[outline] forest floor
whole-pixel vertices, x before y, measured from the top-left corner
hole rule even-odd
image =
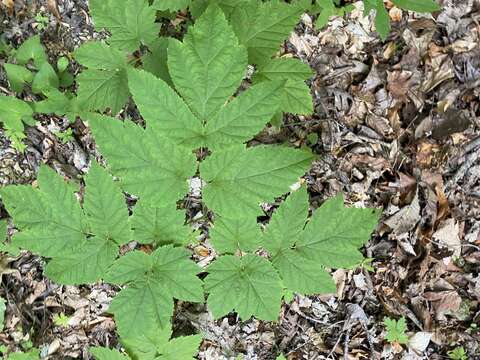
[[[322,31],[315,30],[310,15],[304,15],[282,50],[309,63],[316,73],[310,82],[316,112],[311,116],[286,115],[281,129],[270,127],[256,138],[259,142],[269,143],[283,141],[308,144],[319,156],[305,177],[314,207],[338,192],[344,191],[347,204],[383,208],[381,222],[364,250],[367,261],[354,269],[333,272],[337,287],[336,296],[296,296],[290,304],[284,304],[278,324],[254,320],[240,322],[234,316],[214,321],[203,306],[178,303],[174,319],[175,331],[179,333],[202,332],[205,336],[198,359],[234,359],[242,353],[245,359],[274,359],[280,350],[290,359],[447,359],[449,350],[462,346],[472,360],[480,357],[480,0],[444,0],[442,12],[422,16],[391,10],[392,32],[384,43],[373,30],[371,20],[362,17],[361,4],[344,19],[334,17]],[[114,346],[118,343],[113,320],[106,310],[118,288],[103,284],[88,286],[58,286],[42,276],[43,259],[24,252],[18,259],[0,255],[1,296],[7,300],[6,325],[0,336],[0,345],[19,350],[35,346],[49,359],[88,358],[87,347],[94,345]],[[90,156],[95,155],[95,146],[87,128],[80,120],[72,125],[59,117],[43,117],[38,126],[28,129],[27,148],[23,154],[13,149],[0,130],[0,186],[33,182],[40,163],[47,163],[65,176],[76,177],[87,169]],[[98,35],[94,32],[85,0],[4,1],[0,3],[0,35],[15,48],[33,34],[39,34],[51,58],[55,59],[74,50],[79,44]],[[383,321],[386,317],[406,319],[409,344],[391,345],[385,340],[386,332]],[[54,133],[71,126],[74,138],[63,144]],[[0,66],[0,92],[8,94],[10,90],[5,74]],[[178,27],[186,20],[182,17],[171,21]],[[0,202],[0,218],[8,217]]]

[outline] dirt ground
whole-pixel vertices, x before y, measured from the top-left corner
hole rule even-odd
[[[205,336],[198,359],[234,359],[241,354],[247,359],[274,359],[281,351],[290,359],[448,359],[447,352],[462,345],[469,359],[480,359],[480,0],[443,0],[441,11],[432,15],[418,15],[391,8],[392,31],[385,43],[375,34],[371,20],[362,16],[362,3],[354,3],[357,9],[343,18],[332,18],[327,27],[316,31],[311,15],[304,15],[281,51],[309,63],[316,73],[309,83],[316,110],[312,116],[285,115],[282,128],[269,127],[255,138],[257,142],[269,143],[281,141],[307,144],[319,156],[305,177],[314,208],[339,191],[343,191],[348,205],[378,207],[384,209],[381,222],[364,250],[367,259],[361,267],[333,272],[337,287],[337,296],[296,296],[290,304],[284,304],[278,324],[254,320],[240,323],[234,315],[214,321],[204,306],[178,302],[174,319],[175,333],[186,334],[201,331]],[[43,260],[28,253],[15,258],[0,255],[1,296],[7,300],[6,325],[0,336],[0,343],[12,350],[25,350],[34,345],[49,359],[88,358],[88,345],[118,346],[114,321],[106,311],[118,288],[105,284],[75,287],[55,285],[42,275]],[[23,154],[14,150],[0,129],[0,186],[33,182],[40,163],[47,163],[65,176],[78,177],[88,168],[89,158],[98,156],[88,128],[79,120],[73,125],[59,117],[43,117],[37,126],[28,129],[28,146]],[[34,34],[39,34],[52,60],[71,52],[84,41],[105,35],[94,33],[86,0],[20,0],[8,11],[8,0],[0,3],[0,33],[6,42],[15,47]],[[406,318],[410,340],[406,345],[390,345],[385,339],[384,317],[397,318]],[[53,133],[69,127],[73,130],[73,139],[64,145]],[[12,94],[4,72],[0,66],[0,93]],[[198,212],[194,194],[188,214],[194,218]],[[0,218],[8,217],[0,202]],[[27,91],[25,98],[35,99]],[[205,261],[200,254],[195,260]]]

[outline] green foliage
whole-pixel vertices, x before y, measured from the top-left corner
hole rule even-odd
[[[401,317],[398,321],[394,319],[386,318],[384,320],[384,324],[387,330],[386,339],[388,342],[393,343],[406,344],[408,341],[408,337],[405,333],[407,329],[405,318]]]
[[[170,325],[163,328],[158,328],[152,332],[145,332],[137,337],[131,338],[122,342],[126,349],[133,359],[150,360],[193,360],[197,352],[202,339],[201,335],[186,336],[171,338],[171,334]],[[130,358],[115,350],[97,348],[90,349],[96,360],[126,360]]]
[[[115,315],[120,335],[126,338],[138,337],[146,330],[166,326],[173,310],[173,298],[196,302],[203,302],[203,295],[202,282],[195,275],[201,270],[195,263],[189,260],[189,251],[169,245],[160,247],[149,255],[139,251],[131,252],[116,260],[105,277],[107,281],[116,284],[130,284],[128,288],[123,289],[113,301],[110,309]]]
[[[38,349],[33,349],[27,352],[20,352],[10,353],[8,356],[8,360],[36,360],[40,359],[40,353]]]
[[[468,359],[467,354],[462,346],[458,347],[456,347],[456,348],[448,352],[448,355],[451,360],[466,360]]]
[[[24,150],[26,146],[22,141],[25,137],[24,131],[24,123],[28,125],[34,125],[33,110],[29,104],[12,96],[0,96],[0,121],[3,125],[6,134],[12,142],[14,148],[20,151]]]
[[[397,7],[407,10],[418,12],[432,12],[437,11],[441,9],[437,2],[433,0],[391,0]]]
[[[66,182],[46,166],[41,167],[38,176],[39,189],[28,185],[11,186],[0,190],[6,208],[15,220],[15,225],[20,231],[15,234],[12,241],[13,245],[26,249],[43,256],[52,258],[45,269],[46,273],[52,280],[67,284],[74,284],[94,282],[100,279],[117,255],[119,246],[129,241],[131,237],[126,206],[122,195],[116,184],[104,170],[94,163],[86,179],[87,188],[82,209],[74,193],[79,190],[75,185]]]
[[[141,44],[149,45],[158,36],[159,26],[155,22],[156,11],[154,7],[149,6],[147,0],[90,0],[90,10],[95,26],[99,30],[103,28],[107,29],[112,34],[108,40],[109,44],[118,49],[129,52],[133,52],[139,48]]]

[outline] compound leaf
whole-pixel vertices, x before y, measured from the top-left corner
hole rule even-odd
[[[97,29],[105,28],[112,34],[108,41],[111,45],[121,50],[132,52],[139,48],[140,44],[148,44],[154,41],[158,34],[159,29],[159,25],[155,23],[156,12],[155,8],[149,6],[147,0],[90,0],[90,6],[91,14]]]
[[[252,251],[256,249],[260,244],[261,232],[258,225],[254,219],[243,217],[238,217],[232,218],[220,217],[214,221],[216,222],[209,232],[211,241],[216,251],[222,253],[234,253],[239,250],[243,252]]]
[[[89,123],[101,152],[106,158],[113,174],[119,177],[122,189],[138,196],[145,202],[169,204],[173,204],[189,190],[187,180],[196,172],[196,160],[194,154],[177,145],[172,143],[157,133],[155,128],[147,126],[145,130],[129,121],[122,122],[105,116],[90,114]]]
[[[221,215],[226,215],[230,217],[239,216],[257,215],[259,211],[259,203],[271,200],[275,197],[287,192],[290,186],[298,180],[308,168],[314,156],[310,152],[283,147],[261,146],[246,148],[242,146],[236,146],[224,151],[215,152],[200,164],[200,171],[207,184],[203,190],[203,198],[208,207]]]
[[[226,315],[231,311],[236,311],[242,319],[246,320],[253,316],[263,320],[273,321],[278,318],[282,293],[281,281],[277,273],[269,261],[257,255],[246,255],[242,257],[238,257],[231,255],[225,255],[214,261],[207,269],[209,274],[205,281],[205,290],[209,294],[207,303],[210,310],[216,318]]]
[[[245,48],[238,44],[238,40],[220,8],[213,4],[196,22],[194,26],[190,28],[182,43],[177,41],[171,41],[168,48],[168,64],[171,76],[176,88],[196,115],[204,122],[215,114],[225,103],[238,87],[246,71],[247,55]]]
[[[173,306],[173,298],[189,301],[202,302],[203,298],[202,282],[195,276],[201,269],[189,259],[189,254],[187,250],[170,246],[163,246],[154,251],[150,256],[136,251],[119,258],[110,269],[106,277],[106,281],[114,283],[128,283],[132,286],[122,290],[112,303],[110,310],[115,315],[121,336],[128,337],[137,336],[143,332],[158,326],[165,326],[172,314]]]

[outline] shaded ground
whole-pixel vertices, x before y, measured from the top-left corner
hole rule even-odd
[[[313,208],[339,191],[344,191],[349,205],[383,207],[382,221],[364,253],[371,261],[355,269],[334,271],[338,297],[327,296],[297,297],[283,308],[279,323],[267,323],[254,320],[241,323],[233,316],[214,322],[203,306],[181,303],[176,305],[175,326],[178,333],[200,330],[206,335],[198,358],[203,359],[228,359],[242,353],[249,359],[272,359],[282,350],[290,359],[363,358],[444,359],[448,350],[462,345],[471,359],[480,358],[480,247],[480,0],[449,0],[443,2],[444,10],[432,17],[408,14],[392,8],[393,30],[387,42],[381,42],[372,30],[371,22],[361,17],[361,5],[345,19],[332,19],[328,27],[319,32],[313,28],[311,16],[304,15],[295,32],[285,44],[284,51],[309,63],[317,73],[310,83],[316,111],[312,117],[286,116],[282,129],[268,128],[256,138],[260,142],[285,141],[308,144],[319,156],[306,177]],[[87,345],[116,345],[115,324],[105,311],[117,290],[109,285],[71,287],[52,284],[42,276],[43,260],[24,253],[19,259],[0,258],[0,271],[4,272],[0,295],[8,300],[5,332],[0,334],[0,342],[14,349],[35,345],[52,358],[88,358]],[[23,155],[12,149],[0,130],[0,185],[32,182],[40,162],[46,162],[66,176],[75,177],[88,167],[88,157],[96,154],[88,129],[79,121],[72,126],[74,139],[63,145],[53,133],[69,125],[62,118],[42,118],[42,124],[28,130],[28,148]],[[71,51],[83,41],[94,36],[85,1],[62,0],[53,8],[54,1],[15,1],[14,13],[8,14],[3,1],[0,30],[7,41],[15,46],[34,33],[40,33],[51,57],[55,58]],[[382,320],[387,316],[393,318],[406,317],[412,341],[403,347],[387,345]],[[191,194],[189,216],[200,218],[198,198]],[[193,257],[201,263],[208,262],[208,251],[198,246]],[[4,72],[0,69],[0,92],[10,94]],[[39,12],[48,18],[42,30],[35,18]],[[66,323],[58,319],[58,313],[70,316]],[[7,217],[1,208],[0,217]]]

